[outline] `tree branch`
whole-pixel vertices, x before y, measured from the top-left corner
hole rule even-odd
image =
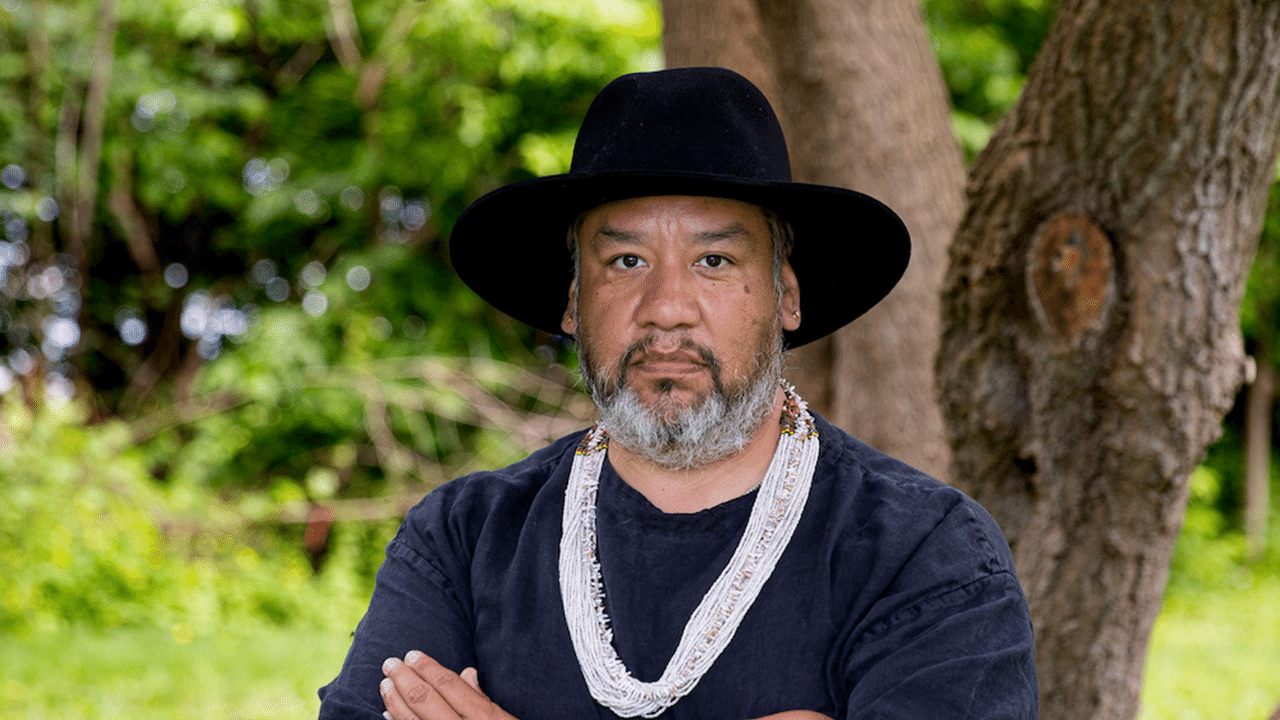
[[[113,180],[109,194],[108,205],[113,216],[120,225],[125,237],[127,247],[132,258],[144,275],[152,275],[160,272],[160,263],[145,219],[134,201],[132,178],[133,170],[132,163],[127,151],[114,153],[112,160]]]
[[[79,195],[76,170],[78,137],[81,109],[81,91],[76,80],[68,80],[63,92],[55,140],[55,150],[54,154],[57,198],[63,210],[58,219],[64,238],[70,238],[77,233],[76,209]]]
[[[308,41],[302,45],[288,61],[281,67],[276,76],[275,84],[282,89],[291,87],[298,83],[323,55],[324,47],[322,43]]]
[[[185,401],[166,406],[130,424],[134,443],[139,444],[153,438],[165,430],[178,426],[190,424],[247,404],[251,401],[234,392],[222,392],[197,398],[189,398]]]
[[[74,259],[78,270],[84,278],[87,268],[87,244],[92,231],[93,212],[96,196],[108,94],[112,74],[117,23],[113,0],[100,0],[92,62],[92,71],[87,93],[78,159],[79,163],[73,221],[74,232],[67,240],[67,250]]]
[[[31,18],[28,27],[28,69],[30,76],[30,91],[27,109],[29,127],[43,128],[45,123],[44,115],[49,93],[49,80],[53,73],[47,25],[47,0],[39,0],[30,4]],[[50,147],[48,137],[43,131],[30,134],[25,151],[30,178],[43,178],[47,169],[47,164],[54,155],[54,148]],[[52,227],[45,223],[37,223],[31,229],[30,244],[38,256],[52,254]]]
[[[416,17],[421,11],[422,3],[406,2],[401,5],[385,31],[369,61],[365,63],[359,76],[359,81],[356,93],[356,103],[358,107],[365,109],[371,108],[376,102],[389,67],[392,55],[401,47],[416,22]]]
[[[151,392],[166,370],[177,363],[181,342],[180,319],[182,307],[179,299],[175,296],[166,310],[161,330],[153,350],[134,372],[126,389],[117,405],[117,412],[137,405]]]
[[[397,440],[387,420],[387,403],[376,378],[366,377],[354,385],[365,398],[365,429],[389,478],[401,482],[412,470],[420,480],[430,476],[437,484],[443,480],[439,467]]]
[[[350,0],[329,0],[329,12],[326,16],[325,28],[335,53],[343,67],[354,76],[359,77],[363,63],[359,47],[360,43],[357,31],[357,23]]]

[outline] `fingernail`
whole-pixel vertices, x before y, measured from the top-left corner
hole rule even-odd
[[[392,657],[384,661],[382,668],[385,673],[389,673],[402,662],[397,658]]]
[[[390,692],[393,685],[393,682],[389,678],[382,680],[379,686],[380,692],[384,695]]]
[[[393,719],[389,712],[385,710],[382,714],[385,719],[388,720],[393,720]]]
[[[417,662],[420,657],[422,657],[422,653],[416,650],[411,650],[406,654],[404,662],[411,665]]]

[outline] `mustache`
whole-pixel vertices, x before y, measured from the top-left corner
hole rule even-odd
[[[688,360],[694,358],[709,369],[715,390],[723,396],[725,390],[721,377],[721,363],[710,348],[696,343],[690,338],[682,338],[674,351],[654,351],[653,347],[659,340],[658,336],[650,335],[630,345],[618,360],[615,376],[617,387],[625,386],[630,368],[647,360]]]

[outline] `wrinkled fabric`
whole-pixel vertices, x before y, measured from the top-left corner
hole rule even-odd
[[[1030,719],[1038,716],[1031,622],[1006,541],[987,511],[962,493],[876,451],[817,417],[822,446],[810,496],[794,538],[730,644],[692,692],[659,717],[675,720],[742,720],[794,709],[813,710],[834,718]],[[559,591],[558,556],[563,500],[573,454],[583,433],[575,433],[503,470],[472,474],[436,488],[411,510],[387,550],[368,611],[355,630],[352,646],[337,679],[320,690],[322,720],[380,720],[384,708],[378,690],[383,660],[418,648],[456,671],[473,665],[488,696],[520,720],[612,719],[618,716],[591,699],[572,648]],[[647,682],[660,678],[689,616],[730,558],[748,521],[755,492],[693,514],[665,514],[625,483],[606,461],[598,494],[598,549],[616,650],[634,677]]]

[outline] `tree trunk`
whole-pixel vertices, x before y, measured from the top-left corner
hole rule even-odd
[[[907,276],[885,301],[836,335],[792,352],[790,376],[813,407],[854,436],[945,480],[949,453],[934,390],[932,362],[939,332],[938,297],[948,244],[962,209],[963,161],[950,127],[949,101],[916,0],[667,0],[664,4],[666,58],[669,66],[720,65],[749,76],[769,97],[787,134],[795,180],[853,188],[884,201],[902,216],[912,234],[913,254]]]
[[[1268,517],[1270,502],[1270,472],[1272,429],[1272,415],[1274,407],[1276,374],[1270,348],[1261,346],[1255,356],[1257,363],[1256,376],[1247,393],[1246,402],[1245,437],[1246,468],[1245,507],[1246,551],[1249,561],[1258,561],[1265,555],[1268,537]]]
[[[1159,609],[1170,557],[1185,508],[1188,475],[1216,435],[1244,374],[1238,309],[1275,166],[1280,110],[1280,3],[1251,0],[1172,0],[1138,3],[1121,0],[1065,0],[1017,103],[971,170],[967,213],[956,235],[942,300],[944,329],[937,370],[954,456],[952,475],[996,516],[1011,543],[1036,626],[1042,719],[1131,718],[1137,711],[1146,643]]]

